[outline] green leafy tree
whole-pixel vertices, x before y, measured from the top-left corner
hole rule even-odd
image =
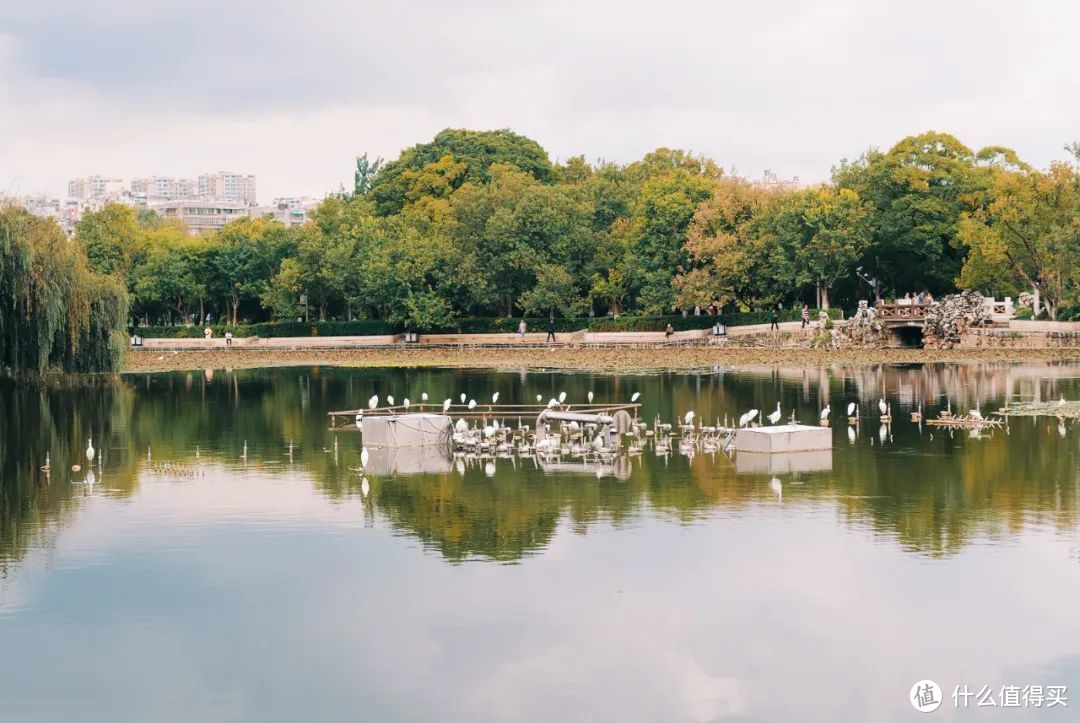
[[[1026,286],[1036,293],[1036,308],[1043,302],[1051,319],[1056,320],[1059,309],[1068,298],[1073,298],[1080,282],[1080,177],[1074,164],[1054,163],[1047,172],[1015,170],[996,172],[992,191],[994,199],[987,207],[965,215],[960,224],[960,239],[971,250],[958,281],[961,285],[972,287],[991,286],[1007,291],[1016,291]]]
[[[452,163],[464,163],[464,171],[451,177],[442,174],[452,192],[466,183],[484,185],[490,180],[490,170],[493,165],[509,165],[542,182],[553,181],[554,170],[543,148],[534,141],[509,130],[477,131],[458,129],[447,129],[442,131],[429,143],[417,145],[405,150],[399,158],[384,165],[372,182],[371,193],[380,214],[391,215],[400,212],[409,200],[409,192],[418,190],[416,174],[432,164],[438,164],[449,156]]]

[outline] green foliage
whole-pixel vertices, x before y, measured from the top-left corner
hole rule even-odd
[[[302,227],[287,227],[268,218],[233,221],[218,232],[193,240],[182,227],[144,211],[110,205],[84,218],[75,237],[96,271],[116,277],[128,288],[134,318],[141,326],[217,322],[304,321],[304,325],[379,319],[397,328],[432,330],[461,328],[470,319],[518,319],[524,314],[565,318],[653,318],[701,305],[736,311],[803,304],[852,307],[870,294],[865,277],[879,280],[878,293],[896,298],[906,291],[952,292],[958,283],[1002,295],[1038,288],[1052,315],[1076,303],[1080,290],[1077,172],[1065,163],[1035,172],[1008,148],[993,145],[974,152],[949,135],[931,132],[903,139],[887,152],[872,150],[855,162],[841,162],[829,184],[795,190],[728,177],[714,160],[682,150],[662,147],[629,164],[592,163],[577,155],[554,167],[538,143],[509,131],[443,130],[431,142],[411,147],[390,163],[358,156],[353,190],[327,196]],[[489,329],[495,322],[477,321],[478,328]]]
[[[117,277],[93,272],[82,245],[70,243],[54,221],[33,216],[14,206],[0,206],[0,371],[37,373],[53,369],[72,372],[113,371],[119,368],[126,342],[124,324],[127,314],[128,298],[122,282]]]
[[[542,182],[550,182],[555,174],[543,148],[534,141],[509,130],[475,131],[460,129],[447,129],[442,131],[429,143],[417,145],[405,150],[400,158],[385,165],[374,178],[370,191],[380,215],[391,215],[401,212],[405,205],[430,192],[444,198],[466,183],[484,185],[490,180],[490,168],[497,164],[511,166]]]

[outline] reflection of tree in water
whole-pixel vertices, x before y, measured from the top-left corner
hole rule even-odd
[[[48,377],[35,381],[0,380],[0,572],[6,572],[10,564],[19,560],[35,545],[45,544],[68,519],[87,489],[80,481],[86,478],[86,442],[92,436],[100,455],[105,456],[106,472],[100,481],[109,494],[128,495],[135,491],[137,476],[133,457],[126,451],[133,398],[131,390],[117,379],[108,377]],[[48,454],[51,468],[48,474],[42,469]],[[76,464],[84,468],[77,473],[70,468]]]
[[[249,446],[248,465],[272,473],[307,473],[324,496],[342,498],[360,495],[358,432],[327,430],[327,410],[354,407],[374,393],[418,400],[425,390],[434,403],[464,393],[481,401],[497,389],[505,403],[530,402],[566,391],[570,400],[583,400],[590,389],[601,399],[627,400],[633,391],[643,391],[643,418],[672,420],[692,408],[703,421],[781,401],[786,414],[794,408],[802,420],[814,419],[826,399],[837,409],[855,398],[869,409],[883,388],[894,405],[893,446],[869,446],[878,426],[872,416],[863,420],[859,443],[849,446],[843,425],[837,425],[833,472],[804,475],[797,486],[784,477],[784,504],[834,503],[849,524],[866,525],[912,550],[935,555],[954,553],[980,534],[1005,535],[1033,522],[1063,528],[1077,522],[1078,469],[1069,447],[1077,432],[1058,438],[1051,423],[1020,420],[990,439],[974,440],[924,428],[922,439],[907,417],[921,399],[929,417],[944,392],[968,409],[977,394],[985,411],[997,409],[1007,392],[1056,398],[1057,390],[1041,380],[1048,375],[1075,376],[1075,370],[1053,366],[928,365],[916,367],[849,367],[830,370],[770,368],[734,374],[628,376],[495,373],[435,369],[401,370],[293,369],[197,372],[127,377],[122,383],[102,381],[0,386],[0,559],[17,561],[50,524],[63,524],[84,488],[71,485],[70,464],[80,462],[88,435],[104,453],[104,494],[131,493],[149,446],[155,460],[192,464],[197,446],[203,457],[237,465],[245,441]],[[514,473],[503,459],[493,480],[474,467],[466,472],[372,480],[367,507],[452,561],[476,556],[512,561],[548,546],[559,524],[581,535],[597,523],[634,524],[645,504],[658,515],[682,523],[709,515],[719,508],[774,503],[768,478],[738,476],[724,456],[698,455],[690,462],[676,456],[667,463],[648,454],[634,463],[629,480],[542,474],[525,460]],[[51,483],[39,469],[48,450],[54,459]],[[297,446],[292,465],[284,455],[290,440]],[[1080,384],[1066,394],[1080,399]]]

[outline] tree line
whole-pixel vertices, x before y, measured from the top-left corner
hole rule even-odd
[[[384,319],[418,328],[446,328],[462,317],[538,315],[666,314],[696,306],[746,310],[797,303],[854,306],[858,299],[926,290],[936,294],[970,286],[995,295],[1033,292],[1051,319],[1077,303],[1080,280],[1080,178],[1075,161],[1061,161],[1044,170],[1033,169],[1008,148],[996,146],[973,151],[951,135],[931,132],[905,138],[887,151],[872,150],[836,165],[828,182],[804,189],[771,188],[732,176],[711,158],[662,147],[631,163],[589,162],[581,155],[554,164],[539,143],[510,131],[447,130],[389,162],[358,157],[353,187],[326,196],[302,227],[290,228],[267,218],[238,219],[212,235],[196,237],[146,211],[111,205],[79,222],[75,237],[95,272],[119,278],[130,293],[133,317],[144,324],[211,318],[233,323],[271,319]]]

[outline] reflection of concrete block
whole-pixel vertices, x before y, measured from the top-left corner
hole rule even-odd
[[[739,452],[735,454],[735,468],[737,474],[758,474],[775,476],[784,474],[828,471],[832,470],[832,449],[810,451],[779,453]]]
[[[389,476],[419,474],[437,474],[450,472],[452,460],[449,446],[435,446],[400,448],[384,446],[368,448],[369,456],[365,472],[372,475]]]
[[[832,450],[832,431],[828,428],[794,424],[738,429],[733,445],[735,450],[762,453],[783,453],[816,450]]]
[[[362,416],[361,421],[364,447],[416,447],[440,445],[447,447],[452,433],[452,423],[448,416],[435,414],[418,413],[414,414]]]

